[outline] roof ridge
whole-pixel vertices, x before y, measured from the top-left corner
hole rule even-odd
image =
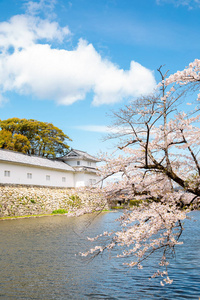
[[[56,158],[52,158],[44,157],[32,154],[28,154],[17,151],[6,149],[4,149],[0,148],[0,152],[1,151],[7,152],[19,155],[23,155],[24,156],[36,158],[49,160],[54,161],[56,161],[57,158],[55,157]]]
[[[65,162],[60,161],[56,159],[50,159],[45,157],[41,157],[37,156],[29,155],[23,153],[15,151],[3,149],[0,148],[0,161],[5,161],[18,163],[22,164],[35,165],[39,167],[45,167],[49,168],[53,167],[54,168],[58,167],[59,169],[70,170],[74,170],[72,166],[69,165]]]

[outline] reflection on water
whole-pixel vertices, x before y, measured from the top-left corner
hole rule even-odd
[[[147,280],[150,269],[144,270],[128,269],[121,265],[121,261],[107,255],[99,256],[91,261],[84,261],[74,254],[89,248],[90,242],[86,241],[86,236],[94,236],[106,230],[110,230],[117,226],[114,221],[121,213],[104,213],[94,218],[89,226],[92,216],[84,216],[77,218],[68,218],[64,216],[47,217],[16,220],[8,220],[0,222],[1,239],[0,244],[0,299],[7,299],[114,299],[153,299],[199,299],[200,295],[200,211],[191,213],[196,222],[186,220],[183,237],[184,245],[180,245],[176,256],[176,260],[172,261],[169,272],[174,280],[174,284],[161,287],[158,280]]]

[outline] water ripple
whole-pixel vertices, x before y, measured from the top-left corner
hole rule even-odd
[[[0,299],[7,299],[68,299],[101,299],[118,300],[123,299],[138,300],[142,299],[149,300],[161,299],[166,300],[193,299],[198,300],[200,296],[200,212],[191,212],[191,216],[198,221],[194,222],[187,219],[185,229],[182,239],[184,243],[177,250],[176,259],[171,261],[169,271],[174,282],[171,286],[160,287],[160,280],[147,280],[149,272],[153,271],[151,266],[141,271],[134,269],[128,270],[121,265],[121,261],[104,255],[89,262],[82,260],[74,254],[88,248],[87,236],[94,236],[104,231],[112,229],[117,226],[114,221],[120,213],[111,213],[103,214],[95,218],[90,227],[85,227],[92,216],[83,216],[79,218],[54,217],[17,220],[8,220],[0,223],[1,236],[0,249],[1,253],[0,258],[1,267],[0,272]]]

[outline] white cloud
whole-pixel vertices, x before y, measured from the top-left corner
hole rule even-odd
[[[60,27],[57,22],[52,22],[46,19],[44,20],[38,17],[27,15],[18,15],[13,17],[7,22],[0,23],[0,90],[2,94],[8,91],[14,91],[21,94],[33,95],[40,99],[48,99],[56,101],[58,104],[69,105],[79,100],[84,100],[88,92],[94,92],[93,105],[109,104],[119,102],[126,98],[130,98],[135,97],[152,92],[155,86],[155,79],[152,72],[136,62],[132,61],[129,70],[123,70],[108,60],[102,58],[100,54],[96,51],[92,44],[88,44],[85,40],[80,39],[76,48],[72,50],[58,49],[53,49],[50,43],[57,41],[61,42],[71,34],[68,27]]]
[[[182,6],[186,6],[190,9],[197,8],[195,7],[199,8],[200,6],[200,0],[156,0],[157,5],[158,4],[167,3],[175,5],[177,7]]]
[[[73,128],[84,131],[94,132],[99,133],[116,134],[127,134],[132,132],[130,127],[126,126],[122,127],[118,127],[116,128],[103,125],[81,125],[79,126],[74,126]]]
[[[54,0],[40,0],[38,1],[27,1],[25,4],[26,9],[26,13],[30,15],[38,15],[42,13],[40,12],[43,12],[45,16],[52,19],[52,18],[56,17],[56,16],[53,11],[56,3],[58,1]]]
[[[59,40],[57,41],[62,42],[65,37],[70,34],[68,27],[61,28],[57,22],[50,22],[47,20],[43,20],[38,17],[34,17],[25,15],[17,15],[12,17],[9,22],[0,22],[0,51],[4,54],[8,56],[5,57],[9,58],[7,53],[9,47],[13,47],[16,51],[20,49],[22,50],[34,45],[40,40],[44,39],[48,41]]]

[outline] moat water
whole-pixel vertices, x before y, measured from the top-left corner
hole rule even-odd
[[[160,286],[160,279],[148,280],[148,276],[153,271],[154,261],[150,262],[150,266],[143,270],[129,269],[123,266],[121,260],[105,254],[92,260],[84,260],[74,254],[88,249],[91,243],[85,239],[88,236],[92,237],[106,230],[111,230],[117,227],[115,220],[122,212],[103,213],[96,217],[88,214],[78,218],[68,218],[64,216],[47,217],[0,221],[0,299],[43,299],[47,300],[56,299],[110,299],[114,300],[121,299],[141,300],[153,299],[200,299],[200,211],[190,213],[192,220],[185,220],[184,231],[181,240],[185,243],[177,248],[176,256],[171,262],[169,269],[170,276],[174,281],[172,285]]]

